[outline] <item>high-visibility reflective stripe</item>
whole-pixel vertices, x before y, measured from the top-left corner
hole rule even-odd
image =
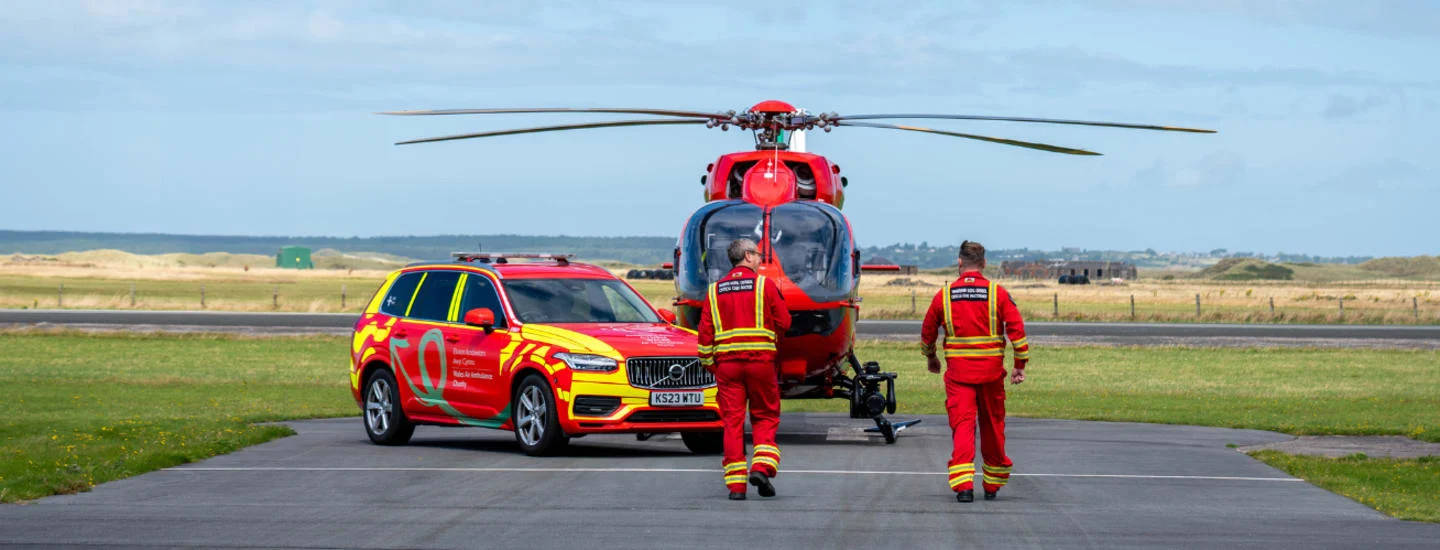
[[[1003,357],[1004,353],[1003,349],[985,350],[947,350],[945,350],[945,357]]]
[[[1008,478],[1002,478],[985,475],[983,479],[985,483],[993,485],[1004,485],[1008,482]]]
[[[753,461],[754,464],[764,464],[768,465],[777,470],[778,470],[778,462],[776,459],[766,456],[762,456],[760,457],[756,457]]]
[[[971,337],[945,337],[945,344],[968,344],[991,343],[1003,343],[1003,338],[999,336],[975,336]]]
[[[724,483],[729,484],[744,484],[747,480],[746,476],[726,476],[724,479]]]
[[[974,463],[963,463],[950,466],[948,470],[952,473],[959,471],[974,471]]]
[[[461,302],[461,298],[464,291],[466,281],[469,275],[468,273],[461,273],[454,290],[449,308],[447,319],[453,322],[459,320],[459,311]]]
[[[951,478],[949,481],[949,486],[953,488],[958,486],[964,483],[973,482],[973,475],[965,475],[959,477]]]
[[[742,461],[733,462],[725,464],[724,467],[726,471],[732,471],[746,468],[746,462],[742,460]]]
[[[715,334],[715,340],[718,341],[739,337],[764,337],[772,339],[775,337],[775,332],[761,328],[745,328],[743,329],[734,329]]]
[[[1003,341],[993,341],[995,342],[973,343],[966,344],[952,343],[947,343],[944,345],[945,349],[961,350],[966,349],[1004,349],[1004,345]]]
[[[756,452],[767,451],[772,452],[778,455],[780,452],[779,448],[775,446],[766,444],[758,444],[753,447]]]
[[[1009,473],[1012,471],[1013,467],[983,465],[982,467],[985,472],[994,473]]]
[[[417,283],[410,300],[405,311],[405,316],[409,317],[418,292],[423,285],[425,280],[428,276],[428,272],[423,272],[420,281]]]
[[[701,353],[713,353],[715,346],[697,345],[697,351]]]
[[[1018,340],[1012,341],[1012,345],[1017,348],[1029,345],[1028,344],[1028,337],[1023,337]]]
[[[754,326],[759,329],[765,329],[764,316],[764,289],[765,277],[757,274],[756,283],[754,289],[755,317],[755,322]],[[774,335],[772,331],[769,337],[773,339]]]
[[[716,333],[723,332],[721,317],[719,313],[717,293],[718,282],[711,284],[707,292],[711,310],[713,328]]]
[[[989,335],[993,336],[997,336],[997,325],[998,323],[996,297],[996,283],[990,282],[988,286],[987,299],[987,305],[990,327]]]
[[[1015,359],[1028,360],[1030,357],[1028,350],[1024,352],[1016,352],[1014,356]]]
[[[738,351],[776,351],[775,343],[763,342],[748,342],[746,343],[723,344],[715,347],[715,353],[731,352]]]
[[[944,285],[941,290],[941,298],[945,313],[944,319],[946,328],[946,337],[956,337],[953,319],[953,305],[949,298],[950,285]]]

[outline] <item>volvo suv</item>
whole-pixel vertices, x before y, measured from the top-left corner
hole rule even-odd
[[[696,333],[676,325],[674,312],[657,309],[631,287],[601,267],[569,261],[567,256],[458,254],[453,262],[415,264],[389,274],[356,323],[352,340],[350,382],[368,436],[375,444],[398,445],[409,441],[416,424],[475,426],[511,430],[522,450],[531,455],[550,454],[564,447],[571,438],[596,433],[680,433],[687,447],[695,453],[717,453],[722,447],[714,376],[698,363]]]

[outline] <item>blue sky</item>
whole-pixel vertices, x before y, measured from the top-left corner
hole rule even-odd
[[[945,112],[1147,122],[1216,128],[1219,135],[1199,135],[1003,123],[933,121],[932,127],[1093,149],[1105,157],[1075,157],[934,136],[855,127],[810,136],[809,149],[840,163],[851,182],[846,209],[862,245],[979,240],[991,247],[1286,251],[1331,255],[1440,254],[1440,158],[1433,153],[1440,114],[1440,6],[1430,2],[1259,1],[921,2],[893,8],[870,4],[580,2],[528,7],[516,3],[184,2],[178,1],[15,2],[0,14],[0,172],[5,229],[334,236],[479,233],[672,236],[700,201],[699,175],[718,154],[750,148],[749,135],[688,127],[600,130],[396,147],[400,139],[603,117],[379,117],[370,112],[407,108],[597,106],[739,109],[765,98],[781,99],[817,112]]]

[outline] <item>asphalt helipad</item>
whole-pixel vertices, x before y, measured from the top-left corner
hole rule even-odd
[[[782,419],[782,473],[776,480],[778,498],[726,501],[717,457],[690,455],[678,440],[660,437],[641,443],[632,436],[592,436],[581,439],[563,456],[535,459],[519,453],[509,432],[421,427],[409,447],[378,447],[367,442],[358,418],[289,423],[300,434],[203,462],[102,485],[87,493],[47,498],[27,504],[0,506],[0,545],[50,545],[309,548],[667,548],[686,547],[775,548],[1128,547],[1302,547],[1409,546],[1434,548],[1440,525],[1398,521],[1282,473],[1227,447],[1281,441],[1289,436],[1257,431],[1123,423],[1012,419],[1009,430],[1015,474],[999,500],[956,504],[944,481],[949,435],[941,417],[930,417],[889,446],[858,431],[865,424],[835,415],[788,415]]]

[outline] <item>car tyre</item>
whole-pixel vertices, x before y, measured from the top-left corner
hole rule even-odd
[[[368,436],[373,443],[381,445],[405,445],[411,438],[416,427],[405,415],[401,407],[395,378],[388,369],[378,369],[367,379],[363,396],[364,412],[362,419]]]
[[[723,453],[723,433],[716,431],[708,431],[704,432],[682,432],[681,437],[686,447],[693,453],[699,455],[717,455]]]
[[[549,385],[542,376],[532,373],[524,377],[517,386],[512,401],[512,417],[516,441],[528,456],[543,456],[553,454],[562,449],[568,444],[569,437],[565,435],[559,424],[556,403]]]

